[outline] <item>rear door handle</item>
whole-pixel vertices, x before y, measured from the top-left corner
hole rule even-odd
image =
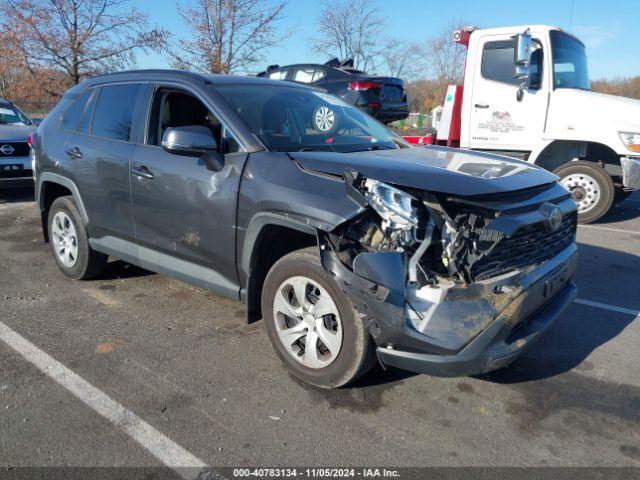
[[[77,146],[73,148],[66,151],[66,152],[70,157],[75,158],[82,158],[83,156],[83,154],[80,149]]]
[[[154,179],[154,176],[152,172],[145,166],[141,166],[139,167],[135,167],[131,169],[131,173],[137,177],[146,179],[150,180]]]
[[[478,103],[474,105],[475,107],[476,108],[485,109],[489,108],[489,105],[484,103]]]

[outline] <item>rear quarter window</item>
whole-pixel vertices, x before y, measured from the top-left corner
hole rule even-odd
[[[60,124],[63,129],[70,130],[75,130],[79,123],[86,104],[94,90],[88,89],[77,96],[71,97],[68,102],[68,106],[64,109],[60,119]]]

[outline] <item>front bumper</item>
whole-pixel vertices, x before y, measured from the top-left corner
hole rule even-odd
[[[321,238],[321,256],[323,267],[335,276],[339,285],[351,299],[378,346],[377,353],[382,365],[438,376],[452,377],[479,374],[506,366],[518,356],[546,330],[575,297],[577,290],[572,278],[577,268],[577,249],[574,242],[558,255],[536,268],[514,276],[489,280],[450,289],[434,307],[435,313],[427,326],[419,331],[411,322],[406,308],[407,300],[404,284],[404,270],[399,252],[375,254],[369,260],[371,268],[352,271],[340,263]],[[502,290],[509,293],[491,293]]]
[[[640,157],[621,157],[621,163],[622,171],[623,185],[626,189],[635,190],[640,189]]]
[[[457,355],[438,355],[409,352],[379,347],[377,350],[378,358],[383,365],[391,366],[419,373],[424,373],[435,376],[448,377],[466,376],[484,373],[505,367],[514,360],[545,331],[573,300],[577,293],[577,288],[573,280],[569,280],[562,290],[540,310],[532,316],[523,320],[516,317],[509,317],[510,313],[506,311],[486,330],[480,334]]]
[[[32,159],[31,155],[26,157],[0,157],[0,189],[7,188],[31,187],[34,185],[34,181],[32,167]]]

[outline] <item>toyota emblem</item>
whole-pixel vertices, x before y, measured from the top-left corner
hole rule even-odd
[[[557,231],[560,227],[562,223],[563,217],[562,211],[558,207],[554,207],[549,213],[545,222],[546,228],[550,231]]]
[[[0,152],[1,152],[6,155],[10,155],[14,152],[14,148],[10,145],[6,144],[1,146],[0,147]]]

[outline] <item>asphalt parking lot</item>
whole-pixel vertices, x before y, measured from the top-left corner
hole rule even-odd
[[[70,281],[58,270],[40,233],[39,214],[29,191],[0,192],[0,326],[0,432],[0,464],[14,466],[153,466],[182,460],[214,466],[470,466],[640,466],[640,195],[634,194],[599,223],[579,228],[580,266],[577,278],[579,298],[545,336],[511,367],[479,378],[442,379],[396,371],[374,371],[352,388],[326,392],[301,385],[284,371],[268,341],[261,322],[246,326],[242,305],[174,280],[113,260],[102,278],[86,282]]]

